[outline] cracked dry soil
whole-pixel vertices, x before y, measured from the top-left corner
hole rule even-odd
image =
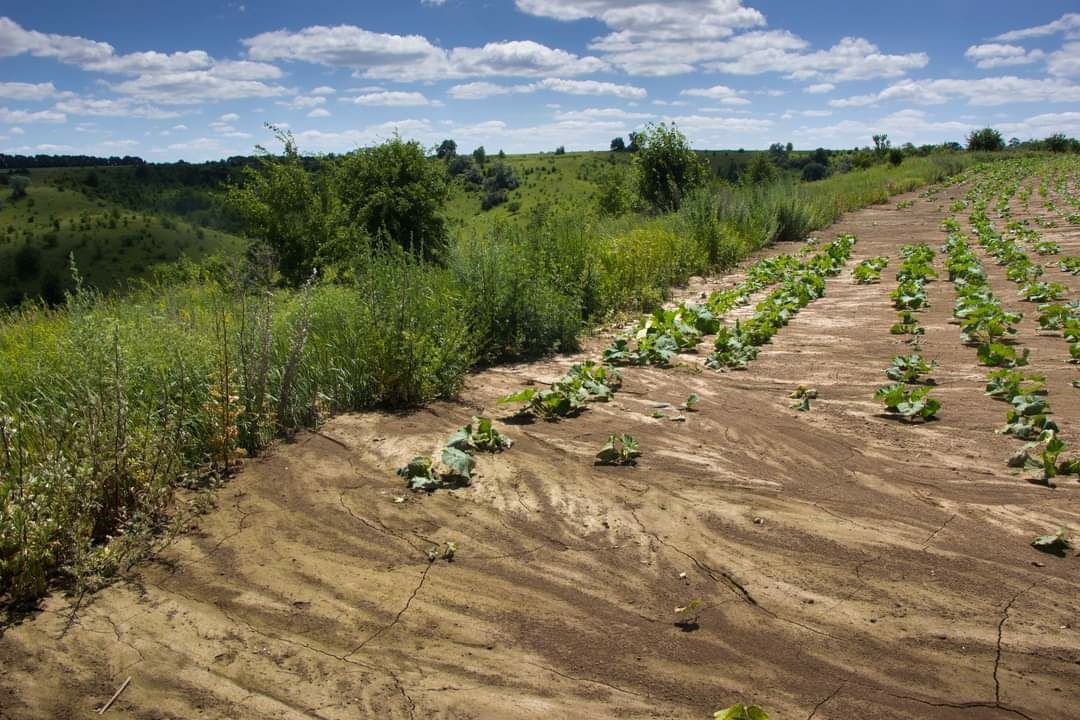
[[[393,470],[417,453],[433,451],[478,409],[504,419],[494,399],[529,382],[556,379],[575,360],[597,356],[608,338],[591,338],[581,354],[489,369],[470,376],[461,398],[405,414],[363,413],[343,416],[250,464],[219,493],[219,508],[160,555],[72,611],[70,599],[53,595],[41,611],[0,636],[0,718],[89,718],[129,674],[134,679],[107,714],[125,718],[698,718],[741,699],[762,704],[774,718],[1080,719],[1080,558],[1044,556],[1028,546],[1031,536],[1065,525],[1080,527],[1080,482],[1064,478],[1056,490],[1031,484],[1004,466],[1017,445],[992,431],[1004,421],[1004,406],[982,394],[984,371],[949,322],[954,290],[945,280],[931,284],[924,354],[936,360],[941,420],[919,427],[882,418],[871,396],[892,356],[907,349],[888,331],[898,246],[921,241],[940,246],[942,209],[964,190],[953,188],[901,212],[892,203],[851,214],[819,237],[850,231],[860,238],[848,267],[879,253],[893,258],[880,285],[855,286],[846,271],[767,346],[747,372],[722,374],[700,369],[707,345],[677,368],[628,368],[616,399],[561,423],[499,424],[516,442],[510,452],[478,458],[478,476],[467,490],[409,495]],[[1036,333],[1031,305],[1018,341],[1032,349],[1032,372],[1045,373],[1064,440],[1080,447],[1080,392],[1068,385],[1076,375],[1061,337]],[[640,439],[644,455],[636,468],[594,468],[593,455],[610,432],[629,432]],[[683,423],[654,419],[652,402],[680,403],[693,391],[703,399]],[[705,604],[695,630],[678,627],[673,609],[697,597]],[[791,411],[787,394],[800,383],[821,392],[808,413]],[[998,267],[986,261],[997,293],[1012,309],[1022,306]],[[683,299],[735,282],[735,272],[679,290]],[[454,561],[427,562],[427,548],[450,540],[458,545]],[[1042,233],[1078,255],[1080,233],[1062,229]],[[1068,284],[1075,299],[1079,279],[1048,268],[1048,278]]]

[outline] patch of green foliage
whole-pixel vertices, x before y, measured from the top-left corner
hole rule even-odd
[[[611,434],[607,441],[597,454],[595,464],[600,465],[613,465],[620,466],[634,465],[641,454],[639,444],[633,436],[625,434]]]

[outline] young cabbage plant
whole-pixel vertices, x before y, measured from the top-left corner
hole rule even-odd
[[[1052,553],[1063,553],[1071,547],[1071,541],[1069,537],[1069,530],[1065,527],[1060,527],[1056,533],[1045,535],[1035,537],[1031,542],[1032,546],[1041,551]]]
[[[641,454],[638,442],[633,436],[626,434],[611,434],[608,440],[597,454],[595,464],[600,465],[611,465],[622,466],[635,465],[637,459]]]
[[[895,356],[890,367],[885,370],[886,376],[892,381],[913,384],[923,382],[931,385],[934,381],[928,378],[924,380],[923,378],[935,369],[938,365],[936,361],[927,362],[920,354],[914,353],[908,356]]]
[[[940,401],[935,398],[929,397],[930,387],[909,388],[902,383],[897,383],[892,385],[880,387],[875,393],[875,398],[882,401],[888,413],[897,415],[909,422],[917,420],[927,421],[933,418],[941,407]]]
[[[736,704],[721,710],[717,710],[714,714],[714,720],[769,720],[769,717],[762,708],[756,705],[747,705],[743,703],[736,703]]]
[[[473,416],[471,423],[464,426],[454,433],[448,441],[446,445],[467,452],[479,450],[494,453],[510,448],[513,442],[510,438],[495,429],[490,418]]]

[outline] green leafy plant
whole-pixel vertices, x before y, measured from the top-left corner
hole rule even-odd
[[[769,720],[769,716],[758,705],[746,705],[742,703],[737,703],[725,709],[715,711],[713,720]]]
[[[890,293],[890,297],[898,310],[919,310],[924,309],[929,306],[928,295],[922,282],[915,280],[909,280],[900,283],[897,288]]]
[[[917,318],[913,312],[909,310],[903,310],[898,313],[898,320],[890,328],[890,333],[896,335],[906,334],[916,336],[920,336],[925,334],[925,327],[921,326]]]
[[[818,391],[814,388],[809,388],[800,384],[793,392],[789,394],[789,397],[796,400],[790,407],[800,411],[809,411],[811,407],[810,400],[818,398]]]
[[[1021,286],[1019,294],[1022,299],[1032,302],[1044,303],[1053,302],[1062,298],[1067,293],[1067,289],[1063,284],[1052,282],[1028,282]]]
[[[621,385],[621,375],[612,367],[590,361],[573,365],[566,375],[545,389],[529,388],[501,397],[497,400],[498,404],[522,403],[519,413],[527,413],[546,420],[555,420],[576,414],[590,401],[608,401]]]
[[[882,270],[888,265],[889,259],[884,256],[875,256],[862,261],[852,270],[852,276],[855,281],[860,284],[867,284],[879,281]]]
[[[880,387],[875,393],[875,398],[882,401],[888,413],[898,415],[911,423],[916,419],[925,421],[934,418],[941,406],[940,401],[928,396],[932,388],[926,387],[909,389],[902,383],[897,383],[892,385]]]
[[[417,456],[406,465],[396,471],[398,475],[405,478],[410,488],[414,490],[427,490],[436,488],[440,483],[439,477],[434,468],[434,462],[430,456]]]
[[[920,354],[914,353],[908,356],[895,356],[892,360],[892,365],[885,370],[886,377],[896,382],[911,383],[923,382],[922,378],[938,366],[936,361],[927,362]],[[928,378],[925,382],[932,383]]]
[[[1010,369],[1000,369],[991,372],[987,375],[986,394],[1011,403],[1012,399],[1021,395],[1039,395],[1045,393],[1045,376],[1039,375],[1026,375],[1018,370]]]
[[[1080,275],[1080,256],[1068,256],[1061,259],[1058,264],[1060,269],[1064,272],[1070,273],[1074,275]]]
[[[1032,546],[1041,551],[1053,553],[1062,553],[1071,547],[1071,542],[1067,528],[1061,527],[1055,533],[1047,535],[1037,536],[1030,542]]]
[[[1011,368],[1023,366],[1028,364],[1029,348],[1024,348],[1019,354],[1015,347],[996,342],[988,342],[980,345],[977,350],[977,356],[980,363],[987,366]]]
[[[698,393],[691,393],[680,407],[684,410],[693,412],[697,410],[697,406],[700,402],[700,397]]]
[[[608,440],[597,454],[595,464],[602,465],[636,465],[636,460],[641,454],[638,442],[633,436],[626,434],[611,434]]]
[[[1007,411],[1006,425],[999,431],[1004,434],[1008,434],[1023,440],[1032,440],[1043,437],[1043,433],[1048,431],[1057,432],[1058,426],[1048,417],[1051,412],[1049,404],[1045,398],[1039,395],[1028,394],[1014,396],[1010,401],[1011,408]]]
[[[448,441],[446,445],[467,452],[477,450],[489,452],[498,452],[511,447],[513,443],[511,439],[494,428],[491,418],[473,416],[471,423],[464,426],[454,433]]]
[[[1057,303],[1040,305],[1039,310],[1039,328],[1045,330],[1060,330],[1064,329],[1069,320],[1080,320],[1080,300],[1065,304]]]

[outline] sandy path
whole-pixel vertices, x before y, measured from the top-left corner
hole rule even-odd
[[[134,680],[106,716],[142,718],[707,718],[715,709],[746,698],[764,706],[777,718],[1080,718],[1080,558],[1038,554],[1028,540],[1061,524],[1080,529],[1080,483],[1070,477],[1053,490],[1026,482],[1003,464],[1019,444],[992,431],[1004,422],[1005,406],[982,395],[985,372],[950,321],[954,293],[944,280],[931,285],[924,354],[937,359],[941,420],[913,427],[882,417],[872,395],[891,356],[907,348],[887,331],[895,316],[889,301],[902,242],[943,243],[940,209],[963,191],[952,189],[900,212],[891,204],[854,213],[819,236],[851,231],[860,238],[847,270],[768,345],[747,372],[720,374],[700,368],[705,350],[676,369],[628,368],[616,400],[560,423],[501,424],[516,441],[512,451],[479,459],[479,474],[471,488],[419,497],[405,492],[393,470],[414,454],[433,451],[479,408],[503,417],[494,399],[532,380],[554,380],[575,358],[505,366],[471,375],[461,398],[405,415],[370,413],[344,416],[255,462],[219,493],[219,508],[162,555],[86,603],[70,625],[68,600],[53,596],[43,612],[0,637],[0,718],[89,717],[130,674]],[[1080,392],[1067,385],[1078,374],[1060,337],[1035,334],[1035,314],[1029,311],[1020,340],[1032,348],[1032,370],[1050,375],[1050,399],[1067,440],[1080,447]],[[591,459],[609,432],[637,435],[645,453],[637,468],[596,468]],[[847,272],[860,259],[881,253],[893,259],[880,285],[855,286]],[[680,402],[692,391],[702,395],[700,410],[681,423],[651,418],[652,401]],[[808,414],[791,411],[786,393],[802,382],[822,393]],[[696,597],[706,605],[693,632],[676,627],[673,609]],[[1080,235],[1065,229],[1042,231],[1070,254],[1080,254]],[[447,540],[458,543],[455,561],[427,562],[426,549]],[[1013,304],[1016,287],[992,271],[995,292]],[[691,285],[684,297],[731,282],[732,277]],[[596,357],[606,341],[594,338],[579,357]]]

